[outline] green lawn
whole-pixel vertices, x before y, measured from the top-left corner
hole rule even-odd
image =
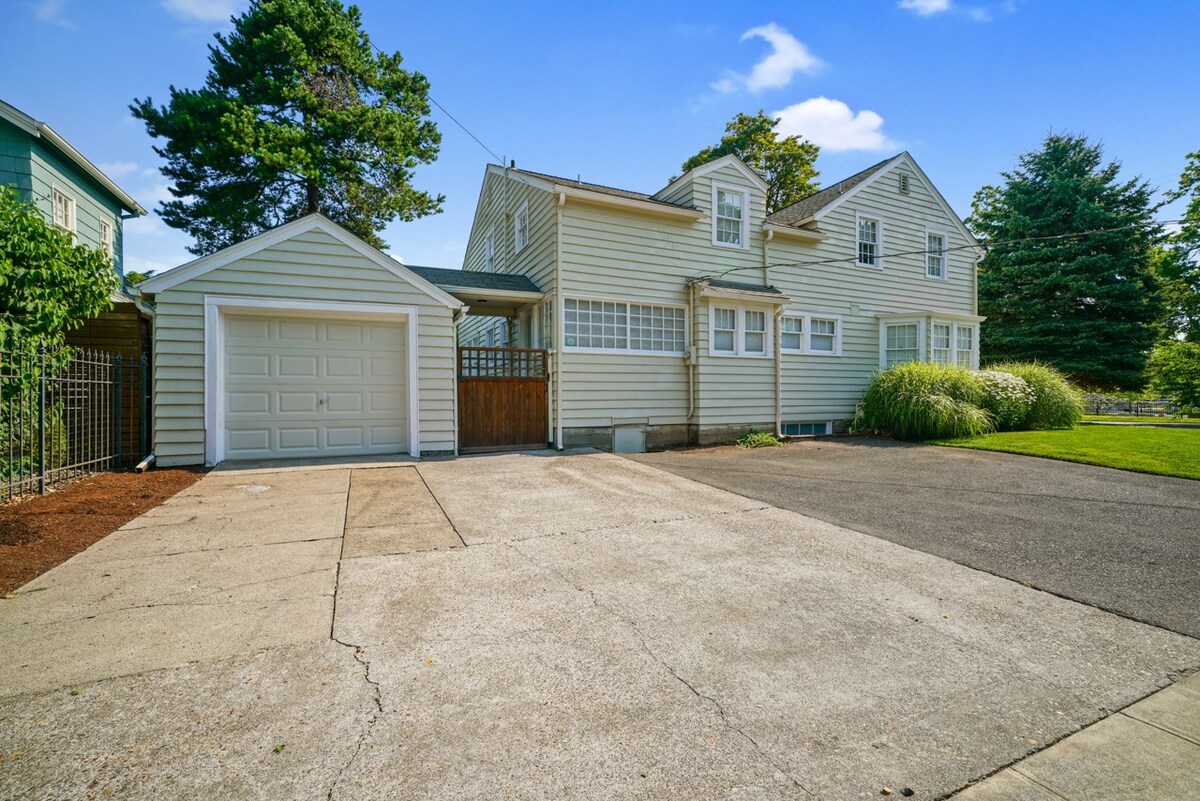
[[[1094,422],[1129,422],[1165,424],[1182,423],[1200,424],[1200,418],[1184,418],[1125,415],[1084,415],[1082,420]]]
[[[1200,429],[1181,429],[1143,427],[1081,426],[1073,430],[1005,432],[964,439],[934,441],[930,444],[1007,452],[1097,465],[1132,471],[1200,480]]]

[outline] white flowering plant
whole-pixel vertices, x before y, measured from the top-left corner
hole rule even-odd
[[[980,371],[976,376],[984,391],[984,396],[980,405],[993,417],[999,430],[1013,430],[1022,427],[1036,399],[1036,392],[1024,379],[1011,373],[996,371]]]

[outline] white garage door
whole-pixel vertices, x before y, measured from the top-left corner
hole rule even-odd
[[[225,459],[273,458],[396,453],[408,451],[406,371],[406,326],[402,323],[311,318],[229,316],[225,322]]]

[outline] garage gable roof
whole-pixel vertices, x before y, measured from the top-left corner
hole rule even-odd
[[[322,231],[384,269],[451,309],[464,309],[464,304],[400,262],[367,243],[320,213],[313,213],[206,256],[197,259],[146,280],[138,286],[142,293],[156,293],[161,292],[309,231]]]

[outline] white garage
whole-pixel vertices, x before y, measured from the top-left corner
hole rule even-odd
[[[467,310],[464,303],[320,215],[311,215],[149,279],[140,287],[156,303],[154,386],[155,454],[163,466],[255,459],[357,455],[454,453],[456,449],[456,326]]]

